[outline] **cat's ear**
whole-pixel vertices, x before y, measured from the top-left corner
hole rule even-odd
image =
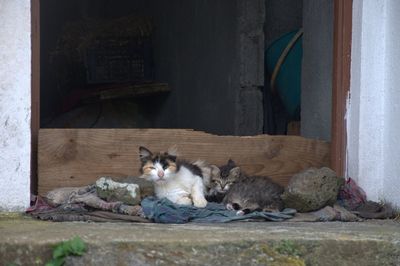
[[[241,174],[241,172],[240,167],[235,167],[231,169],[229,175],[234,178],[239,178]]]
[[[139,156],[141,161],[144,162],[145,162],[151,158],[153,154],[152,153],[151,151],[146,148],[142,146],[140,146],[139,149]]]
[[[167,151],[167,154],[170,158],[171,160],[176,161],[176,159],[178,155],[178,150],[176,145],[171,146]]]
[[[236,163],[231,159],[229,159],[227,164],[229,165],[227,166],[235,167],[236,165]]]
[[[218,166],[214,165],[210,165],[211,171],[211,175],[214,176],[219,176],[220,172],[220,170]]]
[[[167,151],[167,152],[169,155],[177,157],[178,155],[178,149],[176,145],[174,145],[170,147]]]

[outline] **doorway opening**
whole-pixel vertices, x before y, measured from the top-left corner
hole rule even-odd
[[[40,12],[31,18],[40,22],[40,40],[36,40],[36,49],[40,49],[40,57],[33,60],[34,73],[40,68],[40,85],[33,86],[35,92],[40,92],[40,99],[36,103],[41,128],[189,128],[219,135],[293,134],[328,140],[342,143],[343,129],[334,126],[343,123],[344,117],[333,115],[333,130],[341,133],[331,133],[329,118],[323,124],[330,134],[315,137],[320,131],[303,134],[304,130],[314,128],[312,123],[304,124],[303,114],[312,104],[305,105],[301,102],[300,115],[288,117],[281,98],[268,94],[269,75],[265,72],[264,51],[275,41],[287,33],[303,28],[305,37],[307,32],[305,14],[316,14],[315,10],[306,9],[303,1],[286,1],[288,14],[277,15],[273,10],[286,10],[279,7],[283,1],[208,1],[121,1],[117,3],[105,0],[97,1],[60,1],[56,4],[48,0],[40,0]],[[343,14],[343,1],[336,1],[334,13],[335,23],[335,40],[330,41],[336,45],[333,65],[335,70],[343,68],[347,61],[337,64],[337,59],[344,51],[337,50],[341,34],[348,34],[337,29],[339,14]],[[341,104],[346,98],[342,95],[332,94],[333,98],[327,97],[323,102],[332,103],[334,109],[344,108]],[[310,103],[316,102],[321,95],[320,91],[317,96],[306,96]],[[348,87],[336,84],[332,91],[345,91]],[[37,134],[33,134],[33,151],[37,150]],[[302,64],[302,90],[304,90],[304,58]],[[297,121],[293,131],[288,130],[291,121]],[[273,25],[278,15],[282,24]],[[329,48],[324,47],[322,53],[330,54]],[[331,117],[330,107],[324,109],[329,111],[324,117]],[[332,71],[332,59],[329,67],[325,71]],[[313,116],[308,114],[308,121],[313,121]],[[32,5],[39,6],[39,1],[35,0]],[[314,74],[315,69],[308,69],[309,73]],[[326,7],[333,9],[333,3]],[[34,97],[39,98],[38,94],[32,93]],[[285,22],[290,16],[293,20]],[[309,114],[313,114],[311,107]]]

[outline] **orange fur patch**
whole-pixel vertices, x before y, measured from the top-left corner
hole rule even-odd
[[[172,172],[176,172],[177,168],[177,167],[176,163],[170,160],[167,160],[169,166],[168,169]]]
[[[154,166],[155,165],[151,162],[147,162],[143,167],[142,169],[144,174],[148,175],[153,169],[152,169]]]

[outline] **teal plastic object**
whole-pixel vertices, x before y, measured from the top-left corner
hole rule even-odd
[[[275,88],[279,95],[289,115],[293,118],[299,118],[300,116],[301,79],[301,66],[303,50],[302,49],[302,36],[300,36],[287,55],[281,66],[275,81]],[[265,80],[269,83],[276,64],[280,56],[290,41],[299,30],[295,30],[282,36],[271,44],[265,51],[265,65],[266,73]]]

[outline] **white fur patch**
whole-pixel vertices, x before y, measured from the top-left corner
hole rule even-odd
[[[204,185],[202,181],[201,177],[193,174],[190,170],[183,166],[181,166],[179,171],[175,173],[166,173],[169,171],[165,171],[165,178],[164,182],[154,182],[155,193],[158,198],[166,198],[177,204],[182,204],[187,205],[191,204],[192,199],[194,204],[194,205],[198,207],[205,207],[207,203],[204,197]]]

